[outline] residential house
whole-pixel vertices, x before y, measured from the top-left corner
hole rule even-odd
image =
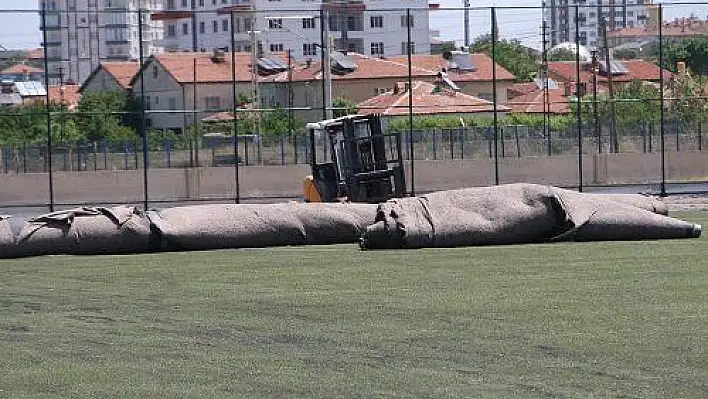
[[[332,85],[333,98],[343,98],[358,103],[391,90],[398,82],[408,80],[409,70],[407,57],[382,58],[353,53],[349,53],[343,66],[337,65],[339,61],[333,62]],[[434,82],[440,72],[446,72],[449,79],[459,86],[462,93],[492,101],[492,59],[484,54],[470,54],[464,53],[457,55],[458,60],[447,60],[440,55],[413,55],[410,71],[412,80]],[[309,120],[316,120],[323,117],[322,108],[322,71],[320,62],[313,62],[293,67],[292,73],[285,72],[264,79],[264,83],[263,94],[268,106],[287,106],[288,90],[293,90],[293,106],[299,108],[312,108],[310,112],[300,112],[299,116]],[[515,76],[501,67],[497,65],[497,103],[504,104],[507,100],[506,89],[514,84]]]
[[[612,60],[610,61],[611,80],[616,87],[620,87],[629,83],[635,80],[656,83],[660,82],[662,72],[665,83],[667,83],[673,78],[674,74],[650,62],[643,60],[628,60],[624,61]],[[561,83],[570,84],[578,81],[576,63],[573,61],[548,62],[548,77]],[[588,89],[592,83],[593,77],[592,68],[590,64],[582,64],[580,72],[580,83]],[[608,69],[604,61],[600,61],[600,69],[597,75],[597,80],[599,85],[608,85]]]
[[[137,62],[102,62],[88,77],[80,88],[80,93],[89,92],[116,91],[127,92],[131,90],[130,82],[140,69],[140,64]]]
[[[699,37],[708,34],[708,19],[702,20],[696,17],[690,17],[686,18],[679,18],[672,21],[664,23],[662,27],[662,39],[664,43],[673,42],[693,37]],[[659,31],[657,26],[648,25],[641,27],[630,27],[609,31],[607,34],[608,46],[612,48],[625,45],[632,43],[657,43],[659,38]]]
[[[47,93],[45,88],[41,82],[29,81],[20,81],[16,82],[4,81],[0,84],[0,106],[18,106],[28,104],[37,101],[45,101]]]
[[[428,71],[433,78],[441,71],[446,71],[450,79],[460,88],[463,93],[491,101],[493,100],[493,61],[487,54],[481,53],[468,54],[461,52],[454,52],[449,59],[441,56],[431,55],[416,55],[411,58],[413,67]],[[514,84],[516,77],[509,71],[497,64],[496,69],[497,91],[497,103],[502,104],[507,103],[507,89]],[[393,57],[388,60],[407,65],[407,57]]]
[[[358,104],[360,114],[381,114],[385,119],[402,116],[409,114],[409,97],[411,92],[413,93],[411,114],[416,115],[447,115],[452,114],[462,116],[474,115],[479,116],[489,116],[494,114],[494,104],[490,101],[475,97],[458,91],[445,84],[440,78],[434,83],[416,80],[412,82],[412,90],[409,90],[408,82],[397,82],[390,91],[377,95]],[[499,116],[505,115],[510,109],[503,105],[497,105],[497,112]]]
[[[16,64],[0,71],[0,79],[4,81],[20,82],[33,81],[42,82],[44,79],[44,71],[43,69],[23,64]]]
[[[239,94],[250,96],[254,93],[253,77],[251,71],[251,53],[234,53],[235,63],[232,64],[232,53],[217,52],[211,53],[167,53],[151,56],[130,82],[136,98],[142,98],[147,110],[147,123],[149,127],[184,132],[186,128],[210,115],[233,109],[233,88]],[[279,58],[259,59],[257,67],[259,80],[261,76],[281,72],[287,68],[280,53]]]
[[[49,98],[52,103],[61,104],[65,105],[69,111],[74,111],[77,107],[81,97],[80,86],[78,85],[53,85],[49,87],[49,93],[48,91]]]

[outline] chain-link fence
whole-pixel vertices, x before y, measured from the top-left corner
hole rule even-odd
[[[704,152],[708,112],[706,49],[708,3],[639,4],[631,2],[546,1],[542,7],[521,6],[444,8],[413,0],[408,8],[388,7],[389,1],[276,2],[253,0],[193,0],[137,1],[45,0],[38,10],[0,10],[0,27],[2,91],[0,95],[0,204],[5,206],[64,205],[129,202],[153,203],[203,201],[251,201],[301,197],[301,180],[309,173],[310,145],[305,124],[348,114],[382,114],[386,130],[401,132],[411,192],[528,181],[590,190],[593,186],[640,185],[667,195],[675,183],[691,183],[690,190],[703,191],[708,165]],[[327,158],[327,143],[319,137],[315,147]],[[42,47],[23,51],[14,48],[28,47],[38,38]],[[27,30],[17,34],[19,20]]]

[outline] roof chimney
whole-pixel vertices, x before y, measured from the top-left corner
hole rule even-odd
[[[680,75],[686,75],[687,73],[686,63],[682,61],[678,61],[680,62],[677,62],[677,70]]]
[[[306,68],[310,68],[312,66],[312,62],[313,62],[312,58],[307,58],[306,61]]]

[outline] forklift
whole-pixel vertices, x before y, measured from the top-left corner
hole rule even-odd
[[[402,152],[401,133],[383,133],[381,115],[349,115],[333,119],[307,124],[307,132],[309,136],[309,152],[312,175],[305,178],[303,184],[305,202],[340,202],[377,203],[406,196],[406,186]],[[318,140],[324,142],[324,146],[317,145]],[[318,162],[319,157],[323,162]]]

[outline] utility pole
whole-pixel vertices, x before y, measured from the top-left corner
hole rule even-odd
[[[470,9],[470,1],[468,0],[463,0],[464,2],[464,43],[466,48],[469,47],[470,43],[470,31],[469,29],[470,17],[469,13],[470,13],[469,7]]]
[[[236,204],[240,204],[240,184],[239,161],[238,138],[238,97],[236,83],[236,67],[235,44],[235,34],[234,30],[235,24],[235,18],[234,11],[231,9],[230,16],[231,64],[232,93],[233,109],[233,121],[234,140],[233,145],[234,167],[235,191],[235,200]]]
[[[581,103],[581,83],[580,75],[581,71],[580,62],[580,40],[579,5],[575,4],[575,30],[576,52],[576,87],[575,92],[577,104],[577,123],[578,145],[578,156],[579,192],[583,192],[583,145]]]
[[[550,114],[549,93],[547,49],[548,39],[548,26],[545,20],[542,23],[542,73],[543,95],[543,133],[547,141],[547,152],[548,156],[552,156],[552,146],[549,127],[550,123],[549,112]]]
[[[602,28],[603,46],[606,68],[605,72],[607,77],[610,106],[610,116],[611,126],[610,133],[612,140],[613,151],[618,153],[619,149],[618,140],[616,129],[616,107],[614,95],[614,88],[612,78],[611,60],[607,36],[607,25],[604,17],[602,17],[601,22]]]

